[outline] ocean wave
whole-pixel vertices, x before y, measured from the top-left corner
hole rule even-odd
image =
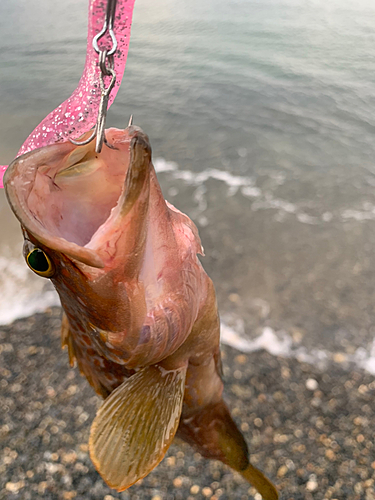
[[[345,369],[349,369],[353,365],[375,376],[375,337],[371,347],[368,351],[362,347],[358,348],[353,355],[341,352],[331,352],[327,350],[319,349],[312,349],[310,350],[303,346],[297,346],[290,335],[283,331],[276,331],[269,327],[263,328],[262,333],[254,339],[246,338],[243,333],[223,322],[221,323],[221,342],[224,344],[244,353],[250,353],[264,350],[275,356],[290,358],[316,366],[322,370],[327,369],[329,363],[334,363],[339,364]]]
[[[165,174],[169,176],[174,180],[181,181],[188,185],[197,187],[197,191],[193,197],[198,206],[196,212],[193,212],[194,217],[197,217],[199,223],[203,221],[202,225],[207,225],[207,219],[201,215],[207,207],[206,195],[207,191],[205,185],[208,180],[212,179],[223,182],[228,188],[226,196],[230,197],[239,193],[245,198],[249,198],[253,200],[251,210],[255,211],[264,210],[276,210],[275,219],[281,222],[288,216],[292,216],[301,224],[313,225],[329,223],[335,219],[344,222],[351,219],[361,222],[375,219],[375,207],[366,202],[360,209],[346,209],[336,213],[328,212],[313,216],[307,213],[295,203],[274,196],[270,190],[264,191],[258,187],[252,177],[235,175],[227,171],[210,168],[200,172],[195,172],[188,170],[181,170],[177,163],[168,161],[162,158],[157,158],[154,163],[156,172]],[[283,179],[278,182],[278,186],[286,180]]]
[[[43,312],[50,307],[60,305],[58,296],[49,281],[43,280],[34,276],[25,264],[23,258],[18,259],[2,255],[0,258],[0,288],[1,292],[0,309],[0,325],[10,324],[15,320],[23,317],[27,317],[38,312]]]
[[[354,354],[350,354],[319,349],[308,349],[303,346],[296,344],[291,335],[284,331],[276,331],[269,327],[264,327],[260,335],[253,339],[249,339],[244,332],[243,322],[224,315],[221,324],[221,342],[243,353],[250,353],[264,350],[275,356],[286,358],[292,358],[302,362],[315,365],[322,370],[327,369],[329,363],[337,363],[347,370],[354,365],[363,370],[375,375],[375,337],[371,349],[358,348]],[[0,282],[3,292],[0,304],[0,325],[7,325],[18,319],[30,316],[36,313],[44,313],[48,308],[61,305],[57,293],[42,280],[30,279],[30,274],[24,262],[11,258],[0,257],[0,274],[4,277],[4,271],[7,271],[8,279]]]

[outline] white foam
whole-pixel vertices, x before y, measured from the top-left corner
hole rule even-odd
[[[161,158],[157,158],[154,162],[154,166],[155,170],[157,173],[164,172],[169,172],[177,170],[178,168],[177,164],[173,162],[167,161],[165,159]]]
[[[262,334],[253,340],[247,339],[238,334],[235,330],[224,323],[221,323],[221,341],[225,344],[247,353],[258,351],[263,349],[276,356],[281,356],[288,357],[291,351],[292,339],[286,335],[283,334],[280,339],[271,328],[267,327],[264,328]]]
[[[363,348],[359,348],[354,355],[354,359],[358,365],[371,374],[375,375],[375,337],[374,339],[369,353]]]
[[[270,191],[263,192],[260,188],[255,185],[255,180],[248,176],[243,176],[235,175],[227,171],[212,168],[204,170],[200,172],[195,172],[188,170],[180,170],[178,166],[175,162],[169,162],[162,158],[155,159],[155,169],[157,173],[169,173],[173,179],[180,180],[189,185],[201,188],[208,180],[212,179],[223,182],[228,188],[227,197],[233,196],[239,191],[245,198],[256,199],[251,207],[253,211],[269,209],[277,209],[279,216],[275,219],[281,221],[283,220],[282,214],[294,215],[299,222],[305,224],[316,224],[320,222],[329,222],[332,218],[327,218],[325,213],[320,218],[311,216],[298,208],[298,206],[288,201],[274,197]],[[207,205],[205,198],[206,189],[195,194],[194,197],[199,206],[192,216],[196,217],[206,209]],[[272,176],[276,180],[278,185],[284,184],[285,178],[282,174],[277,174]]]
[[[319,219],[316,217],[311,216],[305,213],[298,213],[297,216],[297,220],[298,218],[299,222],[307,224],[315,224],[319,223]]]
[[[359,222],[361,222],[375,219],[375,205],[368,201],[362,202],[362,207],[354,209],[349,209],[342,211],[341,216],[343,220],[353,219]]]
[[[360,347],[353,355],[345,355],[320,349],[313,349],[309,350],[305,347],[295,345],[291,336],[284,332],[275,332],[271,327],[265,327],[260,335],[254,339],[245,338],[243,333],[242,322],[237,320],[236,328],[229,326],[224,322],[221,323],[221,342],[245,353],[256,352],[263,349],[272,355],[296,359],[300,362],[304,362],[316,366],[320,369],[326,369],[328,362],[339,363],[344,369],[353,364],[375,376],[375,337],[370,351]]]
[[[57,294],[47,280],[35,276],[27,267],[23,259],[18,259],[4,256],[0,256],[0,287],[1,291],[0,310],[0,325],[8,324],[12,322],[16,319],[29,316],[37,312],[43,312],[50,307],[60,305],[59,299]]]
[[[375,219],[375,206],[374,208],[367,210],[360,210],[348,209],[343,211],[341,215],[341,216],[344,220],[353,219],[359,222],[361,222]]]
[[[343,222],[351,219],[361,222],[375,220],[375,206],[369,202],[363,203],[362,207],[357,209],[346,209],[335,215],[330,212],[325,212],[319,216],[313,216],[300,209],[295,203],[275,197],[270,191],[263,192],[260,188],[255,185],[255,180],[248,176],[242,176],[236,175],[224,170],[214,169],[210,168],[200,172],[195,172],[188,170],[180,170],[177,163],[168,161],[162,158],[155,159],[155,169],[157,173],[169,173],[175,180],[180,180],[189,185],[198,186],[204,185],[209,179],[213,179],[223,182],[228,188],[227,196],[233,196],[239,191],[244,197],[254,199],[251,209],[255,211],[261,210],[274,209],[278,211],[274,219],[282,222],[287,215],[295,217],[297,221],[303,224],[314,225],[321,223],[330,223],[335,217]],[[269,175],[275,180],[278,185],[282,185],[285,181],[285,176],[281,173]],[[199,209],[197,213],[202,213]]]
[[[295,344],[291,336],[282,331],[275,331],[269,327],[265,327],[260,335],[254,339],[245,338],[245,328],[243,320],[239,318],[224,317],[221,326],[221,342],[245,353],[257,352],[264,349],[272,355],[297,359],[298,361],[316,365],[323,370],[329,361],[336,362],[340,358],[343,366],[352,363],[375,376],[375,337],[369,351],[360,347],[353,355],[344,355],[344,364],[342,353],[333,353],[328,351],[317,349],[308,350]],[[2,292],[0,303],[0,325],[6,325],[19,318],[26,317],[38,312],[42,312],[51,307],[60,305],[59,297],[51,287],[48,280],[36,277],[27,267],[22,259],[0,256],[0,288]],[[266,309],[264,314],[268,315],[269,307],[265,301],[258,303]]]
[[[241,192],[243,196],[251,198],[256,198],[261,196],[262,192],[258,187],[248,186],[246,186],[241,188]]]
[[[155,169],[157,173],[166,172],[171,172],[174,178],[182,180],[188,184],[198,186],[203,184],[210,179],[213,179],[224,182],[230,189],[229,193],[232,195],[236,193],[239,188],[244,187],[244,188],[249,187],[256,189],[255,193],[260,193],[260,190],[254,186],[254,181],[251,177],[245,176],[238,176],[224,170],[214,169],[212,168],[204,170],[200,172],[195,172],[188,170],[180,170],[175,162],[169,162],[162,158],[157,158],[154,163]]]

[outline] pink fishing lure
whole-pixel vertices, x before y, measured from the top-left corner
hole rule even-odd
[[[34,130],[26,140],[18,152],[17,157],[32,150],[60,142],[66,142],[69,137],[76,139],[93,127],[96,122],[101,95],[99,78],[100,72],[98,64],[98,55],[93,48],[93,39],[102,29],[106,14],[106,3],[101,0],[89,0],[87,49],[85,67],[77,88],[70,97],[49,114]],[[114,25],[114,31],[118,44],[118,48],[114,55],[114,68],[116,75],[116,82],[109,99],[108,108],[111,105],[119,89],[125,68],[129,44],[132,16],[135,0],[117,0],[117,4]],[[107,32],[106,35],[100,39],[99,44],[100,49],[110,49],[113,45]],[[3,176],[8,166],[0,166],[0,188],[3,188]]]

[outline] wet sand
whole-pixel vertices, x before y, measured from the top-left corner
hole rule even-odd
[[[88,456],[87,443],[90,424],[100,401],[78,370],[68,367],[67,353],[60,350],[60,310],[56,308],[45,312],[0,328],[0,430],[1,448],[0,469],[0,498],[9,500],[52,499],[149,500],[251,499],[260,497],[240,476],[218,462],[206,460],[180,441],[173,444],[165,459],[150,475],[126,492],[116,493],[107,487],[96,472]],[[375,423],[375,384],[373,377],[358,370],[345,371],[336,363],[325,372],[296,360],[274,357],[265,352],[244,354],[223,345],[223,356],[226,400],[250,447],[252,462],[264,471],[276,484],[283,500],[315,499],[375,500],[375,452],[373,438]]]

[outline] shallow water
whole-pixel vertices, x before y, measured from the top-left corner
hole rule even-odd
[[[196,221],[207,253],[203,263],[215,283],[228,342],[233,333],[273,350],[280,344],[282,352],[325,363],[328,359],[343,363],[356,362],[375,372],[372,355],[374,314],[375,126],[375,4],[370,0],[304,0],[214,0],[182,2],[175,0],[137,0],[128,61],[123,86],[109,115],[108,125],[122,127],[127,124],[130,113],[150,137],[165,196]],[[0,11],[0,164],[10,161],[32,129],[77,86],[84,62],[87,1],[54,3],[43,0],[36,4],[22,0],[1,0]],[[0,322],[5,322],[55,303],[57,298],[46,289],[46,281],[32,276],[21,259],[21,240],[18,225],[7,208],[3,191],[0,195],[1,236],[0,247]]]

